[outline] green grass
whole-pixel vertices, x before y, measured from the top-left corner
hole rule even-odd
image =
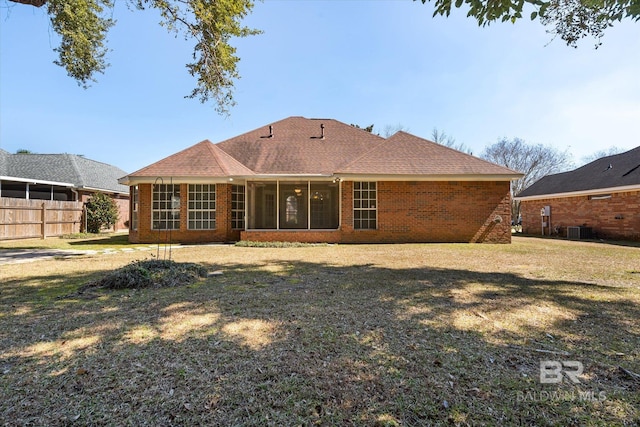
[[[77,294],[79,287],[137,259],[150,257],[150,253],[139,252],[40,262],[36,269],[6,264],[0,271],[0,301],[5,308],[0,315],[0,418],[19,425],[253,425],[257,426],[338,425],[404,426],[427,425],[637,425],[640,421],[640,379],[633,376],[640,371],[640,276],[637,272],[640,248],[517,237],[512,245],[332,245],[266,250],[252,247],[218,246],[182,248],[172,254],[177,262],[195,262],[223,273],[183,287],[116,290],[90,289]],[[539,369],[541,360],[576,360],[585,365],[581,383],[540,384]]]

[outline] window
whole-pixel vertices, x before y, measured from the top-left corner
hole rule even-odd
[[[377,229],[377,212],[376,208],[377,204],[377,199],[376,182],[354,182],[353,204],[354,229]]]
[[[138,212],[139,204],[139,197],[138,186],[131,186],[131,204],[132,208],[131,219],[131,230],[138,230],[138,220],[139,216]]]
[[[215,184],[188,184],[188,229],[193,230],[204,230],[216,228],[216,201]]]
[[[245,202],[245,186],[239,185],[232,185],[232,207],[231,211],[232,219],[232,229],[239,229],[241,230],[245,228],[244,220]]]
[[[152,229],[159,230],[180,229],[180,186],[169,184],[154,184],[153,189],[152,220]]]

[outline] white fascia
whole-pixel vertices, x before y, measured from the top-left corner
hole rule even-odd
[[[34,179],[21,178],[6,176],[0,176],[0,180],[5,181],[22,182],[32,184],[53,185],[63,187],[68,187],[73,188],[76,186],[71,183],[59,182],[42,180]]]
[[[132,186],[142,184],[152,184],[156,183],[161,184],[202,184],[225,183],[240,181],[245,180],[244,176],[209,177],[202,176],[194,177],[175,176],[173,177],[156,177],[152,178],[148,177],[132,177],[126,176],[117,180],[121,185]]]
[[[104,189],[85,186],[77,187],[77,189],[81,190],[85,190],[95,192],[110,193],[114,193],[126,195],[129,195],[129,192],[122,191],[109,189]]]
[[[360,180],[365,181],[475,181],[504,181],[508,182],[522,178],[523,174],[508,174],[486,175],[457,174],[449,175],[408,175],[362,174],[342,174],[338,173],[333,176],[342,180],[356,181]]]
[[[530,201],[548,199],[552,199],[572,197],[588,196],[615,193],[635,191],[640,191],[640,185],[631,185],[627,186],[624,186],[594,189],[570,192],[537,195],[520,197],[514,197],[514,200],[523,201]]]

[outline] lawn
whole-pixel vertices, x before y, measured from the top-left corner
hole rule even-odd
[[[270,425],[277,426],[322,425],[405,426],[426,425],[639,425],[640,408],[640,248],[597,243],[515,237],[512,245],[420,244],[402,245],[334,245],[293,248],[261,248],[226,246],[185,247],[171,252],[175,261],[201,263],[211,272],[220,272],[189,286],[127,290],[90,289],[78,293],[79,287],[135,260],[150,258],[156,251],[137,251],[0,266],[0,419],[9,425]],[[541,379],[540,364],[563,363],[569,376],[579,367],[583,368],[576,384],[567,376],[557,384],[547,370]]]
[[[56,249],[87,250],[115,249],[134,246],[128,242],[128,233],[102,233],[98,235],[87,233],[78,233],[78,234],[61,237],[51,237],[44,239],[29,239],[5,241],[0,241],[0,249]]]

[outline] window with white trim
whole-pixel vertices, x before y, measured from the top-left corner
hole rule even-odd
[[[131,186],[131,203],[132,207],[131,218],[131,230],[138,230],[139,212],[139,191],[138,186]]]
[[[180,229],[180,185],[175,184],[154,184],[153,189],[152,214],[152,229],[157,230]]]
[[[354,182],[353,187],[353,221],[354,229],[377,229],[377,187],[376,182]]]
[[[243,230],[245,227],[244,217],[245,213],[245,185],[232,185],[232,206],[231,213],[232,229],[238,229]]]
[[[188,230],[207,230],[216,228],[216,199],[215,184],[188,184]]]

